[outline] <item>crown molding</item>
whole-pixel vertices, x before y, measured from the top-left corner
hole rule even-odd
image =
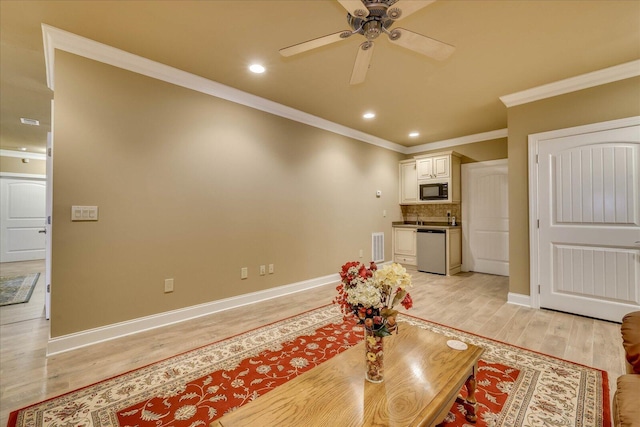
[[[405,150],[405,154],[412,154],[439,149],[454,147],[460,145],[491,140],[502,138],[506,138],[508,135],[508,130],[505,128],[497,130],[460,137],[444,140],[428,143],[416,146],[409,147]]]
[[[43,153],[38,153],[19,151],[0,149],[0,156],[5,157],[21,158],[25,159],[46,160],[46,155]]]
[[[629,78],[640,76],[640,60],[636,60],[589,73],[547,84],[519,92],[503,96],[499,98],[508,108],[572,92],[597,86]]]
[[[159,80],[239,104],[351,138],[377,146],[404,154],[406,147],[392,142],[321,118],[222,84],[187,72],[107,45],[42,23],[47,81],[48,87],[54,91],[55,81],[54,69],[55,59],[55,50],[60,50]]]

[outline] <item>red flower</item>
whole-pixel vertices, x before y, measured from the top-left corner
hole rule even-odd
[[[365,279],[371,275],[371,273],[363,263],[361,266],[360,264],[360,268],[358,273],[361,278]]]
[[[401,304],[404,308],[408,310],[408,309],[412,308],[413,304],[412,298],[411,297],[409,293],[407,293],[404,298],[401,302]]]

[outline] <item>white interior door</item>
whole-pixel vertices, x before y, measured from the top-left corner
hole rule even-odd
[[[1,177],[0,182],[0,262],[10,262],[43,259],[45,258],[45,237],[43,233],[45,216],[45,202],[46,182],[41,178]]]
[[[462,184],[463,243],[462,270],[467,271],[472,271],[507,276],[509,275],[509,241],[508,192],[508,162],[506,158],[501,160],[473,163],[462,165]]]
[[[538,215],[539,221],[538,242],[540,306],[617,322],[628,312],[640,309],[640,125],[540,140],[538,144]]]

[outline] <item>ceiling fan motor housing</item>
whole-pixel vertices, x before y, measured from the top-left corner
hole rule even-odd
[[[358,33],[364,35],[369,40],[373,40],[393,24],[395,18],[392,19],[387,13],[390,5],[396,2],[395,0],[391,1],[382,1],[373,0],[363,2],[368,9],[369,15],[363,18],[347,14],[347,20],[354,33]],[[392,9],[396,11],[400,11],[397,7]],[[399,17],[401,15],[396,12],[395,15]]]

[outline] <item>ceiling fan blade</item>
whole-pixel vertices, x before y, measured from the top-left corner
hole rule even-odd
[[[287,57],[333,43],[346,39],[352,35],[352,31],[344,31],[335,33],[307,41],[284,48],[280,49],[279,51],[281,55]]]
[[[417,1],[413,0],[400,0],[392,5],[386,12],[388,17],[396,21],[402,19],[436,1],[437,0],[421,0]]]
[[[424,55],[439,60],[443,60],[449,57],[454,52],[455,47],[445,43],[402,28],[396,28],[389,33],[389,40],[390,42]]]
[[[337,0],[353,17],[363,18],[369,15],[368,9],[366,8],[361,0]]]
[[[350,84],[353,85],[358,84],[364,82],[369,67],[373,52],[374,48],[374,43],[370,41],[366,41],[360,45],[354,66],[351,77]]]

